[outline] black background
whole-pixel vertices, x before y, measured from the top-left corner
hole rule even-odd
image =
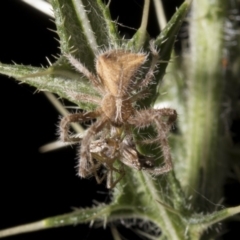
[[[41,155],[38,150],[42,145],[57,139],[56,131],[59,118],[59,114],[49,102],[42,93],[35,93],[35,89],[24,84],[19,84],[14,80],[0,75],[0,81],[1,90],[0,99],[1,106],[0,121],[1,156],[0,165],[0,229],[35,221],[52,216],[70,212],[72,207],[84,207],[93,205],[93,199],[102,202],[109,202],[109,195],[104,185],[97,185],[94,178],[85,180],[77,177],[75,168],[76,162],[76,148],[67,148]],[[9,64],[13,62],[20,64],[36,66],[48,66],[46,55],[51,61],[55,61],[53,55],[59,54],[59,44],[57,40],[57,35],[48,29],[55,29],[55,25],[48,16],[42,14],[25,4],[17,0],[1,1],[0,16],[1,29],[0,40],[0,61]],[[96,229],[91,228],[87,225],[78,225],[16,236],[7,239],[46,239],[46,237],[53,237],[57,239],[94,239],[98,238],[105,239],[112,239],[109,228],[105,229],[100,228]],[[120,23],[135,28],[139,27],[141,18],[143,1],[135,0],[112,0],[111,8],[113,19],[118,19]],[[234,186],[235,191],[240,191],[239,185],[236,181],[230,180],[226,188],[226,204],[236,205],[240,203],[240,199],[235,197],[231,190]],[[238,230],[240,223],[235,223],[228,226],[224,239],[239,239],[240,234]],[[152,5],[148,30],[152,37],[156,36],[159,32]],[[175,11],[175,8],[180,5],[181,1],[170,1],[164,0],[168,20]],[[132,231],[119,226],[121,234],[127,239],[139,239]],[[129,36],[134,32],[125,28],[119,28],[122,33]]]

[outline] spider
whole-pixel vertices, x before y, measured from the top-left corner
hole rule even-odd
[[[152,59],[145,77],[141,80],[137,79],[138,73],[143,69],[143,65],[147,60],[149,54],[142,52],[135,53],[131,51],[120,49],[112,49],[99,53],[95,60],[96,66],[96,74],[89,71],[84,65],[69,54],[65,55],[72,66],[83,75],[88,78],[93,87],[98,91],[103,98],[95,97],[80,93],[75,95],[74,98],[80,101],[84,101],[91,102],[98,105],[97,110],[83,113],[75,113],[62,118],[60,125],[60,137],[63,142],[75,142],[81,140],[80,159],[78,166],[78,172],[79,176],[84,178],[92,174],[94,166],[96,167],[96,163],[93,159],[90,149],[91,143],[93,143],[97,135],[101,133],[101,135],[106,134],[106,138],[111,138],[111,132],[113,128],[118,139],[124,139],[124,134],[132,134],[130,130],[133,128],[144,128],[151,125],[156,129],[157,137],[152,141],[158,141],[162,151],[164,162],[164,166],[154,167],[150,172],[156,175],[166,173],[172,169],[172,163],[169,145],[167,138],[167,134],[171,128],[177,117],[176,111],[170,108],[137,110],[134,105],[137,100],[142,98],[153,78],[158,59],[158,53],[154,46],[153,41],[150,41],[150,48]],[[83,123],[94,119],[98,119],[87,130],[86,134],[82,139],[74,137],[68,134],[70,123],[75,122]],[[127,164],[128,160],[124,157],[120,157]],[[105,157],[99,161],[107,161]],[[104,130],[110,131],[110,135],[105,132]]]
[[[107,188],[114,188],[119,181],[123,178],[125,174],[124,165],[126,165],[137,170],[142,170],[151,171],[154,166],[153,159],[145,156],[141,156],[137,151],[133,143],[133,139],[127,138],[127,137],[122,141],[116,138],[108,138],[96,140],[91,142],[90,147],[90,152],[93,159],[94,165],[91,165],[91,168],[88,169],[89,176],[94,175],[97,182],[99,185],[107,177],[107,182],[106,184]],[[104,173],[100,177],[98,171],[102,164],[106,168]],[[119,161],[119,167],[113,166],[113,165],[117,158]],[[113,172],[117,172],[119,176],[114,181]]]

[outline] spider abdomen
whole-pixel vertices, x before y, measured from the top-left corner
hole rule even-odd
[[[102,110],[105,115],[111,122],[114,126],[119,127],[123,125],[132,114],[134,109],[133,108],[131,103],[130,100],[122,98],[123,97],[116,97],[110,94],[108,95],[107,95],[103,98],[101,106]]]

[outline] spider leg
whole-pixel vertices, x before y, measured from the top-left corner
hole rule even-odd
[[[100,177],[97,172],[96,170],[94,174],[96,179],[99,185],[107,176],[107,179],[106,184],[107,188],[113,188],[123,177],[125,173],[122,162],[120,168],[117,168],[113,166],[113,165],[116,160],[116,159],[120,159],[119,143],[118,139],[112,138],[105,138],[107,139],[102,139],[95,141],[92,142],[90,147],[90,151],[93,158],[98,161],[98,164],[102,165],[106,168],[106,172]],[[114,181],[113,171],[119,174],[118,178]]]
[[[88,78],[92,85],[96,88],[102,92],[103,92],[102,88],[101,87],[100,88],[101,84],[98,79],[97,76],[92,73],[79,61],[70,54],[65,54],[65,56],[68,60],[71,65],[74,66],[74,67],[77,71],[81,73]]]
[[[109,189],[113,189],[116,185],[125,175],[125,171],[123,165],[123,164],[120,165],[122,166],[118,169],[114,167],[111,165],[105,165],[105,166],[107,170],[100,178],[98,174],[95,175],[96,180],[98,184],[101,184],[106,177],[107,179],[106,187]],[[113,171],[119,174],[118,178],[114,181]]]
[[[91,177],[93,174],[98,184],[99,184],[103,181],[102,180],[98,180],[102,178],[100,176],[99,178],[98,171],[101,166],[101,163],[99,162],[94,162],[94,160],[92,160],[92,157],[87,165],[87,171],[85,171],[85,175],[84,178]],[[80,160],[81,162],[81,159]],[[78,166],[79,168],[79,165]],[[79,174],[79,171],[78,172]]]
[[[121,152],[120,161],[124,164],[134,169],[139,170],[144,170],[153,169],[154,167],[154,158],[142,155],[137,151],[135,142],[133,141],[133,137],[129,135],[129,132],[125,137],[121,144]]]
[[[79,171],[78,172],[79,176],[84,178],[90,174],[92,174],[92,173],[96,176],[98,176],[96,167],[93,167],[97,164],[95,164],[90,151],[89,147],[91,143],[93,137],[100,131],[101,131],[106,123],[107,119],[102,119],[100,120],[99,120],[88,128],[87,133],[83,138],[81,144],[80,155],[80,159],[78,167],[79,167]]]
[[[107,120],[102,120],[98,121],[91,126],[87,131],[86,135],[82,138],[74,137],[72,137],[68,135],[69,125],[71,122],[85,122],[98,117],[100,115],[100,111],[97,110],[93,112],[82,113],[72,114],[65,117],[61,120],[60,125],[60,133],[61,131],[60,137],[62,141],[67,142],[74,142],[82,140],[81,148],[80,153],[79,169],[79,175],[82,177],[86,177],[92,174],[97,175],[97,170],[99,166],[94,162],[90,153],[89,146],[91,142],[92,137],[98,132],[102,129],[106,121]]]
[[[88,121],[97,117],[100,115],[98,111],[94,111],[96,112],[79,113],[71,114],[62,118],[60,124],[60,137],[61,141],[66,142],[78,142],[82,139],[78,137],[73,137],[69,136],[68,131],[69,133],[69,127],[70,123],[76,122],[80,122],[79,123]]]
[[[93,158],[98,162],[93,165],[92,165],[91,169],[87,170],[91,173],[93,173],[98,184],[101,184],[103,181],[107,176],[109,172],[109,170],[107,167],[107,171],[101,176],[99,176],[98,172],[98,168],[102,165],[104,165],[104,163],[106,160],[106,156],[104,155],[104,151],[105,143],[100,140],[101,141],[95,141],[91,143],[90,150],[92,157]]]
[[[108,189],[110,189],[114,188],[119,181],[124,177],[125,173],[124,169],[122,164],[121,163],[121,168],[117,169],[118,168],[113,167],[113,163],[115,160],[116,159],[112,159],[108,160],[106,159],[105,158],[106,162],[99,163],[92,167],[91,170],[87,170],[90,172],[92,171],[94,174],[96,180],[98,184],[101,184],[105,178],[107,178],[107,182],[106,185]],[[105,166],[106,170],[106,172],[100,177],[96,170],[98,169],[98,168],[102,163]],[[113,171],[121,175],[114,181],[113,178]],[[97,167],[95,167],[95,166],[99,166]]]
[[[156,175],[158,175],[162,174],[171,170],[173,166],[172,161],[170,150],[170,149],[167,138],[167,134],[170,130],[172,125],[175,121],[177,117],[177,114],[175,110],[168,108],[165,108],[161,109],[157,109],[143,110],[136,112],[136,115],[130,118],[129,118],[128,122],[132,125],[133,125],[139,128],[147,127],[148,126],[154,124],[157,131],[157,139],[159,140],[161,147],[163,155],[164,161],[164,166],[163,166],[156,168],[150,169],[152,168],[145,168],[145,170]],[[164,121],[164,118],[167,118],[167,121]]]
[[[120,165],[122,166],[118,169],[117,169],[112,166],[108,166],[109,170],[107,176],[107,188],[112,189],[116,186],[117,183],[125,176],[125,172],[123,164]],[[119,174],[120,175],[114,182],[113,177],[113,172],[115,172]]]
[[[137,152],[134,146],[132,146],[128,145],[124,143],[123,142],[121,151],[122,153],[120,159],[121,162],[126,165],[132,168],[137,170],[141,170],[142,166],[140,165],[142,165],[139,160]]]
[[[103,174],[101,177],[98,175],[97,171],[95,172],[94,173],[95,178],[98,184],[101,184],[105,179],[109,173],[109,172],[108,168],[107,171],[104,173]]]
[[[154,42],[152,41],[150,41],[150,49],[152,57],[151,63],[148,71],[145,76],[145,78],[139,83],[138,81],[137,86],[139,88],[144,88],[148,86],[148,85],[151,81],[154,76],[154,71],[156,67],[159,56],[158,52],[154,46]]]
[[[122,163],[120,163],[120,167],[119,168],[115,168],[113,165],[116,159],[119,159],[120,161],[120,153],[119,142],[118,138],[110,138],[105,140],[108,146],[108,149],[105,149],[105,153],[107,157],[105,163],[104,161],[104,165],[108,170],[106,187],[110,189],[114,188],[119,181],[124,177],[125,173],[124,167]],[[117,173],[120,175],[114,182],[114,179],[113,172]]]

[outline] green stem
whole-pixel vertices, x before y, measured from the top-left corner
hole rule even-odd
[[[29,232],[37,231],[42,230],[47,228],[44,220],[40,220],[42,221],[39,221],[22,225],[15,227],[10,228],[3,230],[0,231],[0,238],[16,235]]]
[[[238,207],[227,208],[209,215],[204,216],[202,219],[198,218],[196,218],[196,223],[192,225],[191,224],[190,231],[193,236],[194,234],[194,233],[198,232],[200,233],[206,230],[213,225],[222,221],[228,218],[240,213],[240,206],[236,206]],[[194,220],[193,221],[194,223]]]
[[[191,56],[188,60],[189,77],[188,110],[188,129],[186,133],[186,155],[185,170],[182,174],[182,181],[183,185],[187,190],[188,195],[197,195],[192,190],[199,192],[212,201],[219,201],[221,194],[221,187],[224,176],[220,174],[219,170],[223,165],[224,148],[220,144],[220,130],[222,126],[220,114],[222,102],[222,96],[224,81],[223,75],[219,69],[221,69],[221,63],[223,44],[223,27],[226,9],[226,0],[216,0],[209,2],[209,0],[193,1],[191,24],[190,30],[191,36],[190,42],[191,50]]]
[[[165,236],[169,239],[173,240],[179,240],[185,238],[185,223],[178,209],[174,209],[174,204],[172,203],[176,200],[171,198],[169,195],[164,194],[164,182],[160,183],[158,179],[155,179],[147,173],[142,172],[132,173],[136,176],[133,177],[138,180],[138,185],[142,187],[142,194],[138,193],[139,196],[140,206],[144,206],[143,211],[139,213],[142,219],[147,219],[151,221],[157,225],[162,231]],[[170,172],[170,177],[166,176],[166,181],[171,180],[172,182],[172,177]],[[162,188],[160,189],[160,184]]]

